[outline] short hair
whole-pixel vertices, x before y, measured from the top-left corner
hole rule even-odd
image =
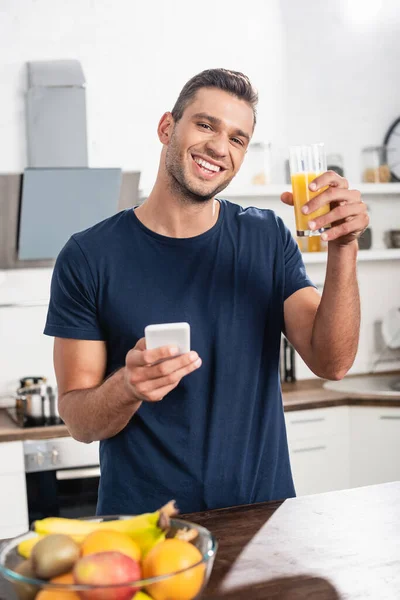
[[[243,100],[249,104],[253,111],[255,126],[256,120],[256,109],[258,101],[258,93],[253,87],[248,77],[240,72],[220,68],[205,70],[191,78],[183,87],[175,104],[171,112],[175,122],[181,119],[186,108],[194,98],[198,90],[202,88],[216,88],[231,94],[236,97]]]

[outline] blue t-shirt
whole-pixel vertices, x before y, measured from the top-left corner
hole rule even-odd
[[[295,496],[290,466],[279,376],[279,360],[284,301],[296,291],[310,285],[297,244],[280,218],[273,211],[242,207],[221,199],[218,222],[203,234],[185,239],[164,237],[146,228],[131,209],[123,211],[70,238],[57,259],[52,280],[51,297],[45,333],[56,337],[105,341],[107,348],[107,375],[124,366],[126,354],[144,334],[145,325],[156,323],[188,321],[191,327],[191,346],[202,359],[202,367],[186,377],[160,402],[144,402],[125,428],[117,435],[100,443],[101,474],[98,505],[98,514],[132,514],[154,510],[174,497],[183,513]]]

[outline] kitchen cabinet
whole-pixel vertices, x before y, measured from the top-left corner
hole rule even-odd
[[[349,407],[344,406],[286,412],[285,416],[291,465],[297,496],[350,488],[349,448]]]
[[[24,462],[23,447],[22,441],[0,443],[0,538],[5,538],[14,536],[22,533],[28,529],[28,518],[26,492],[26,486]]]
[[[350,410],[350,482],[352,487],[383,483],[400,480],[400,407],[393,407],[372,407],[352,406]]]

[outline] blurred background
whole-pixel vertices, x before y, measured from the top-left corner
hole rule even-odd
[[[360,253],[359,276],[363,308],[363,321],[359,352],[352,373],[400,368],[400,352],[385,345],[380,323],[400,303],[399,240],[387,232],[400,230],[400,191],[396,126],[388,143],[385,138],[400,115],[400,81],[398,71],[400,60],[400,14],[397,0],[333,0],[329,2],[286,0],[221,0],[210,7],[176,0],[170,2],[111,0],[2,0],[0,26],[0,180],[7,182],[0,189],[0,220],[3,224],[0,261],[0,393],[7,394],[22,376],[39,373],[53,379],[52,340],[42,335],[54,257],[33,247],[54,233],[59,246],[69,237],[51,211],[57,211],[57,198],[51,195],[47,205],[42,205],[42,187],[28,206],[28,175],[37,167],[68,166],[140,175],[139,190],[130,189],[124,206],[146,198],[156,174],[160,150],[156,129],[160,116],[172,107],[185,81],[205,68],[224,67],[245,72],[259,92],[258,124],[239,179],[222,195],[245,206],[253,205],[275,209],[293,230],[293,210],[281,204],[279,196],[288,186],[287,164],[288,145],[324,141],[330,166],[336,167],[349,179],[351,186],[362,190],[371,214],[370,234]],[[35,90],[35,68],[42,60],[57,67],[59,61],[72,61],[77,68],[78,86],[84,95],[82,109],[83,158],[80,164],[52,163],[51,151],[37,159],[34,136],[40,113],[29,112],[29,103],[42,101],[28,95]],[[322,290],[324,284],[326,253],[320,245],[302,248],[310,276]],[[296,374],[299,379],[313,376],[297,357]],[[96,222],[103,216],[93,204],[88,207],[88,222]],[[63,127],[62,113],[53,132]],[[109,203],[102,208],[109,214]]]

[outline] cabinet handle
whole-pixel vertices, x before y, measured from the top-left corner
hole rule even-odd
[[[47,303],[44,299],[39,301],[23,302],[1,303],[0,305],[0,309],[7,308],[25,308],[40,307],[44,307],[48,306],[48,301]]]
[[[307,423],[320,422],[325,421],[325,417],[319,417],[317,418],[312,418],[300,420],[295,420],[289,422],[292,424],[298,424]]]
[[[324,445],[320,446],[308,447],[305,448],[297,449],[292,450],[293,453],[307,452],[312,451],[322,450],[326,449],[326,446]]]
[[[380,416],[380,419],[383,420],[400,420],[400,415],[392,415],[394,416],[386,415],[388,416],[384,415],[386,416]]]

